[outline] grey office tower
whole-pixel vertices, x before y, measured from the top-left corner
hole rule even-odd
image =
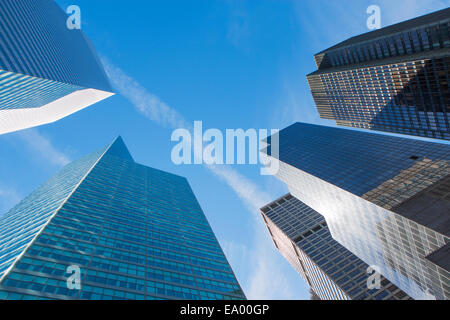
[[[279,160],[280,168],[276,176],[288,185],[291,194],[324,217],[334,239],[370,266],[376,266],[382,275],[414,299],[425,299],[429,298],[446,299],[450,298],[450,256],[448,252],[450,239],[450,145],[435,143],[366,132],[301,123],[297,123],[279,132],[279,148],[275,146],[276,139],[269,139],[270,144],[264,152]]]
[[[407,300],[411,298],[400,289],[377,272],[375,268],[372,268],[332,238],[324,217],[294,197],[288,194],[272,202],[261,209],[261,213],[276,247],[305,280],[310,287],[312,297],[316,296],[323,300]]]

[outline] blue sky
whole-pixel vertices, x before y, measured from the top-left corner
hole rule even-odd
[[[205,129],[264,128],[283,128],[297,121],[334,125],[319,119],[304,76],[315,70],[313,54],[351,36],[366,32],[366,8],[374,3],[381,6],[382,27],[447,7],[450,1],[440,0],[368,1],[364,0],[230,1],[155,1],[57,0],[62,9],[76,3],[81,9],[83,30],[92,41],[103,60],[119,94],[53,124],[0,136],[0,214],[6,211],[55,173],[66,163],[109,143],[120,133],[137,162],[187,177],[221,244],[245,292],[250,299],[309,299],[308,289],[303,280],[276,250],[258,212],[258,208],[288,192],[286,187],[273,177],[260,176],[258,165],[239,165],[212,170],[200,165],[177,166],[172,163],[170,156],[174,143],[170,142],[171,132],[181,124],[193,125],[193,120],[201,120]]]

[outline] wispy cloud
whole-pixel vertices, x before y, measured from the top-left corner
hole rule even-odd
[[[289,295],[290,285],[277,265],[273,262],[275,258],[271,243],[267,247],[267,231],[263,229],[258,209],[275,198],[268,194],[247,178],[230,166],[205,165],[206,168],[230,187],[242,201],[246,207],[252,214],[255,220],[253,231],[256,245],[250,249],[242,249],[250,254],[251,265],[256,266],[252,271],[248,279],[244,279],[247,294],[249,299],[271,299],[294,298]],[[159,125],[172,129],[181,128],[191,129],[192,125],[188,123],[182,115],[162,101],[155,95],[149,92],[135,80],[118,67],[113,65],[108,59],[102,58],[104,64],[111,81],[121,94],[130,101],[139,112]],[[243,248],[240,243],[233,246]]]
[[[40,157],[52,164],[59,166],[63,166],[71,162],[71,158],[63,152],[59,151],[52,143],[50,139],[41,134],[37,129],[29,129],[27,130],[18,132],[17,137],[21,139],[30,150]]]
[[[60,151],[54,146],[52,141],[41,133],[36,128],[32,128],[14,133],[10,136],[14,139],[20,141],[22,146],[31,152],[33,159],[38,159],[45,162],[46,165],[61,167],[66,165],[72,161],[66,153]],[[24,196],[10,186],[0,185],[0,217],[20,201]]]
[[[246,261],[248,261],[250,254],[247,246],[246,246],[241,243],[240,243],[233,241],[225,240],[223,241],[222,242],[222,247],[227,256],[228,260],[234,265],[238,265]]]
[[[248,299],[255,300],[299,299],[308,297],[305,292],[302,297],[300,292],[302,288],[306,288],[307,284],[302,284],[302,281],[292,268],[281,256],[275,247],[261,218],[254,215],[252,233],[248,234],[253,237],[252,241],[253,245],[246,245],[233,240],[223,241],[223,248],[239,279]],[[290,272],[296,279],[297,283],[293,283],[291,278],[286,278],[286,271]]]
[[[262,190],[255,184],[246,177],[241,174],[237,171],[229,166],[206,166],[214,174],[226,183],[230,187],[234,190],[234,191],[244,203],[249,211],[255,214],[258,214],[260,208],[269,202],[273,201],[273,198],[269,194]]]
[[[279,253],[274,251],[272,242],[261,239],[257,239],[263,242],[256,247],[256,252],[253,253],[254,260],[252,264],[255,271],[250,280],[247,290],[247,298],[254,300],[281,300],[300,299],[295,294],[291,284],[288,279],[284,276],[283,271],[276,263],[280,258]],[[268,233],[266,229],[261,231]]]
[[[119,93],[127,99],[135,108],[139,112],[159,125],[173,129],[184,128],[189,129],[193,128],[178,111],[169,106],[155,95],[149,92],[134,79],[128,75],[121,69],[113,64],[106,58],[102,57],[103,63],[113,85],[118,89]],[[229,166],[204,165],[217,176],[228,184],[245,202],[249,209],[253,212],[257,211],[260,207],[270,201],[271,197],[260,189],[248,179]],[[195,152],[202,152],[202,150],[195,150]]]
[[[125,98],[142,114],[159,125],[173,129],[182,128],[191,129],[192,127],[179,112],[169,106],[155,95],[149,92],[135,80],[118,67],[114,65],[106,58],[102,57],[103,64],[112,83]],[[214,174],[229,185],[244,202],[250,211],[256,212],[265,204],[270,201],[271,197],[260,189],[248,179],[238,172],[229,166],[204,165]],[[194,150],[197,152],[203,150]]]
[[[173,129],[186,127],[187,123],[181,115],[175,110],[170,107],[155,95],[149,92],[136,81],[119,68],[115,66],[106,58],[102,57],[101,59],[105,69],[114,87],[128,100],[132,103],[139,112],[149,119],[164,127]]]

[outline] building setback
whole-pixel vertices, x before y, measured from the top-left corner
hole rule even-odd
[[[294,197],[288,194],[262,208],[261,213],[276,247],[305,280],[310,287],[311,296],[317,300],[316,296],[323,300],[407,300],[411,298],[396,286],[380,275],[379,280],[379,287],[370,277],[374,270],[370,269],[368,265],[332,238],[324,217]]]
[[[301,123],[296,123],[279,132],[279,152],[270,145],[264,152],[280,160],[280,168],[277,177],[289,187],[290,193],[306,205],[324,216],[333,238],[370,266],[377,266],[382,275],[414,299],[448,299],[450,295],[450,257],[447,253],[450,239],[450,145],[428,142],[366,132]]]
[[[1,0],[0,5],[0,134],[11,132],[49,123],[56,121],[113,95],[112,90],[102,65],[90,41],[81,30],[67,28],[68,15],[52,0]]]
[[[322,118],[335,120],[338,125],[411,135],[450,140],[450,7],[443,10],[387,27],[351,38],[315,55],[315,59],[318,70],[307,76],[308,82],[319,113]]]
[[[182,177],[135,163],[120,137],[110,145],[69,164],[6,214],[0,217],[0,299],[214,299],[246,299],[220,246],[186,179]],[[73,288],[73,268],[79,268],[81,275],[81,288]]]

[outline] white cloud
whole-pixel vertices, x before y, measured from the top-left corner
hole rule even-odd
[[[239,243],[233,242],[227,244],[225,251],[232,265],[237,266],[235,272],[240,275],[237,270],[241,269],[242,264],[245,264],[251,268],[246,278],[241,282],[248,299],[255,300],[296,299],[294,291],[291,284],[284,275],[283,270],[276,262],[280,259],[279,253],[275,249],[268,232],[259,213],[259,209],[276,198],[270,195],[264,191],[255,184],[235,170],[227,166],[207,166],[214,174],[227,183],[238,196],[247,208],[253,215],[252,223],[253,229],[253,241],[254,245],[250,248]]]
[[[165,102],[161,100],[155,95],[149,92],[136,81],[125,73],[119,68],[110,63],[108,59],[102,56],[102,63],[114,87],[128,100],[133,104],[138,111],[149,119],[164,127],[174,129],[188,126],[187,123],[177,111],[169,107]]]
[[[17,139],[21,140],[23,146],[30,150],[33,155],[43,160],[48,164],[56,166],[64,166],[71,162],[71,160],[68,155],[60,151],[54,146],[49,138],[41,134],[36,128],[15,132],[11,136]],[[23,199],[22,195],[11,187],[6,187],[0,184],[0,216],[6,212]]]
[[[242,199],[244,203],[247,207],[249,211],[259,216],[258,212],[261,207],[274,200],[270,195],[259,188],[259,187],[237,171],[232,168],[228,166],[216,166],[206,166],[213,173],[222,180],[226,182],[228,186],[232,188],[237,195]]]
[[[278,253],[272,251],[269,247],[273,247],[273,243],[267,243],[264,246],[259,244],[257,252],[252,255],[257,258],[256,261],[252,265],[255,271],[250,280],[249,286],[246,291],[247,293],[247,298],[253,300],[282,300],[299,299],[299,297],[295,295],[292,289],[292,285],[286,277],[284,276],[283,271],[275,262],[281,257],[277,257]]]
[[[253,237],[252,241],[253,245],[247,245],[233,241],[222,241],[223,245],[223,249],[239,280],[248,299],[253,300],[302,299],[309,296],[306,290],[307,286],[296,272],[281,255],[276,249],[264,223],[262,218],[254,216],[252,234],[248,234]],[[290,273],[290,278],[286,277],[286,272]]]
[[[18,137],[24,141],[27,147],[35,153],[53,165],[62,166],[66,165],[71,162],[71,159],[64,153],[56,149],[53,145],[50,139],[41,134],[37,129],[30,129],[16,133]]]
[[[249,252],[248,247],[240,243],[233,241],[224,240],[223,242],[222,240],[222,248],[223,250],[226,254],[229,261],[233,264],[239,264],[240,262],[248,260],[249,254]]]

